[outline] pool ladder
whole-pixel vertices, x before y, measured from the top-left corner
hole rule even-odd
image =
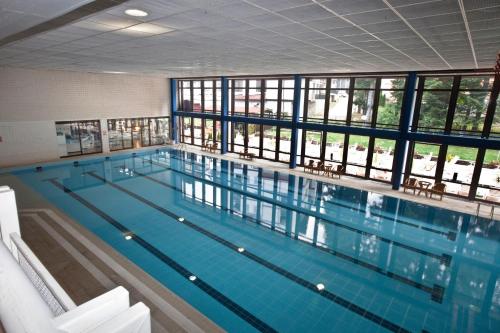
[[[481,205],[488,207],[491,207],[489,216],[492,221],[494,217],[495,209],[496,205],[492,204],[488,204],[480,202],[478,202],[477,205],[476,216],[479,217],[480,209]]]

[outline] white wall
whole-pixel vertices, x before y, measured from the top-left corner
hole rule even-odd
[[[122,118],[149,116],[169,116],[169,90],[167,78],[146,77],[122,74],[101,74],[77,72],[0,68],[0,167],[57,159],[58,155],[54,121],[73,120]],[[108,139],[104,136],[103,141]]]

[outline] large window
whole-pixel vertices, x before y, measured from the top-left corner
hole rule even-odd
[[[447,186],[446,191],[453,194],[467,197],[469,194],[470,186],[474,170],[475,162],[477,157],[478,149],[474,148],[454,146],[448,146],[447,149],[446,160],[444,164],[442,179]]]
[[[335,168],[340,164],[344,166],[348,175],[386,182],[392,182],[395,151],[398,146],[399,131],[403,112],[409,112],[404,119],[411,122],[408,147],[405,153],[404,178],[413,177],[433,183],[445,182],[447,194],[471,198],[475,196],[490,201],[492,196],[498,194],[497,181],[493,182],[490,170],[496,169],[498,157],[494,160],[492,151],[487,151],[483,165],[484,148],[466,148],[458,146],[465,136],[481,137],[491,141],[500,137],[500,112],[490,100],[496,93],[497,86],[491,73],[483,72],[479,73],[442,71],[419,73],[414,87],[408,87],[407,75],[398,73],[358,74],[304,75],[301,80],[298,125],[292,122],[295,81],[291,76],[267,77],[236,77],[228,79],[228,148],[231,153],[247,151],[257,157],[285,163],[290,163],[291,153],[296,152],[298,166],[320,161]],[[195,112],[220,112],[220,81],[211,79],[178,80],[178,109]],[[194,118],[190,115],[178,121],[183,142],[198,145],[213,138],[221,120],[219,115]],[[290,146],[295,127],[298,141],[295,147]],[[121,124],[116,130],[130,131],[129,124]],[[414,90],[413,98],[406,98],[407,87]],[[131,145],[130,139],[124,138],[123,145]],[[409,109],[403,111],[403,101]],[[441,135],[451,138],[441,141]],[[237,117],[247,117],[244,122]],[[481,164],[483,169],[479,178]]]
[[[326,134],[325,158],[325,161],[329,162],[333,162],[342,163],[343,159],[344,148],[345,136],[344,134],[336,133],[330,133],[332,132]]]
[[[379,95],[376,123],[376,127],[384,128],[397,129],[399,125],[404,92],[405,82],[405,78],[383,78],[381,81],[381,87]]]
[[[323,133],[316,131],[303,131],[304,144],[304,148],[303,153],[304,164],[308,164],[310,160],[317,161],[321,160],[322,155],[321,146],[322,139]]]
[[[324,119],[326,93],[327,79],[311,78],[308,83],[309,85],[307,92],[307,100],[304,102],[306,107],[305,121],[310,122],[323,123]]]
[[[109,145],[111,151],[125,149],[165,144],[167,141],[169,134],[169,117],[153,117],[151,118],[137,118],[115,119],[109,119],[108,122]]]
[[[352,110],[351,121],[352,126],[361,126],[370,127],[371,125],[374,110],[375,102],[375,97],[376,79],[370,78],[355,78],[355,86]]]
[[[392,177],[392,172],[395,142],[394,140],[376,138],[374,141],[374,147],[372,157],[371,155],[372,160],[371,164],[370,175],[369,175],[371,179],[378,180],[386,182],[390,182]]]
[[[221,107],[221,81],[213,79],[205,79],[201,80],[179,80],[177,86],[177,98],[178,102],[177,107],[177,111],[214,113],[220,113]]]
[[[444,132],[445,127],[453,82],[453,77],[425,77],[420,80],[425,80],[423,90],[420,92],[421,96],[421,101],[419,110],[418,125],[418,130],[436,132]]]
[[[346,173],[360,177],[364,177],[366,172],[366,167],[369,141],[369,137],[365,136],[349,135],[349,143],[347,161]]]
[[[435,144],[415,143],[413,146],[413,150],[409,156],[411,163],[411,175],[416,176],[419,178],[425,178],[434,179],[436,176],[436,170],[440,146]]]
[[[84,121],[56,122],[56,131],[58,144],[58,148],[60,157],[64,157],[96,153],[102,152],[102,147],[100,123],[100,120],[88,120]]]
[[[349,90],[350,78],[332,78],[330,82],[329,102],[328,115],[328,123],[337,123],[344,124],[346,123],[348,114]]]
[[[480,135],[483,129],[484,122],[489,101],[490,92],[493,82],[493,77],[487,76],[474,76],[468,77],[466,76],[461,78],[460,84],[453,121],[452,132],[468,135]]]

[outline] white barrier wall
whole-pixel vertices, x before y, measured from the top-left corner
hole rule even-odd
[[[54,121],[165,116],[169,115],[169,96],[168,79],[159,77],[149,77],[121,74],[100,74],[79,72],[0,68],[0,167],[55,159],[59,158]],[[103,131],[108,126],[101,123]],[[107,136],[103,141],[107,142]]]
[[[12,246],[9,235],[12,233],[16,233],[20,236],[20,231],[15,194],[14,190],[13,190],[7,186],[0,186],[0,229],[1,237],[8,249],[12,251]]]
[[[0,242],[0,320],[6,331],[10,333],[58,333],[62,332],[75,333],[91,332],[98,333],[151,333],[150,309],[141,302],[130,307],[128,290],[120,286],[79,306],[75,304],[53,277],[19,236],[19,224],[14,191],[7,186],[0,186],[0,227],[2,238]]]

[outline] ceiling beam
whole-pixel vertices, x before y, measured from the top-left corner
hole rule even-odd
[[[79,7],[64,14],[24,30],[0,39],[0,47],[4,46],[13,42],[28,38],[41,33],[56,29],[81,19],[88,16],[124,3],[129,0],[96,0]]]

